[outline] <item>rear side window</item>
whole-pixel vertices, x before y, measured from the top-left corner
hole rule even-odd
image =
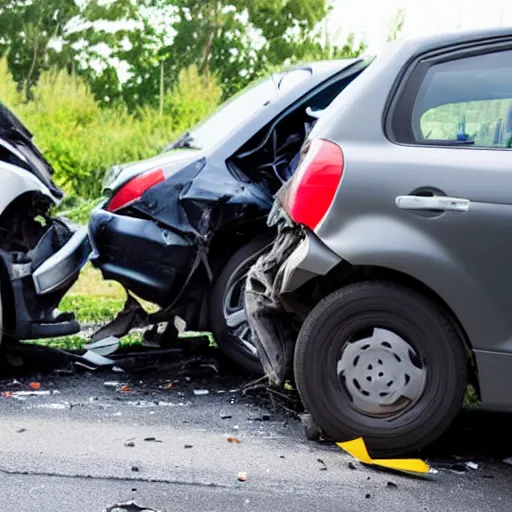
[[[397,142],[431,145],[443,145],[506,148],[512,148],[512,51],[502,51],[457,59],[431,65],[421,63],[411,77],[393,115],[393,131]]]

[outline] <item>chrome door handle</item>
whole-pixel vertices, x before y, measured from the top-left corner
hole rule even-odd
[[[395,203],[398,208],[405,210],[432,210],[443,211],[466,212],[469,210],[470,201],[466,199],[443,196],[425,196],[406,195],[396,197]]]

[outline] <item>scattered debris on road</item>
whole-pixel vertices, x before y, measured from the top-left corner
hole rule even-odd
[[[327,466],[323,460],[319,458],[318,457],[317,462],[319,462],[321,465],[320,469],[321,471],[325,471],[327,470]]]
[[[120,382],[118,381],[105,381],[104,384],[105,387],[110,388],[117,388],[120,386]]]
[[[2,397],[11,398],[24,399],[31,396],[47,396],[61,393],[56,390],[38,390],[36,391],[14,391],[4,392],[0,393]]]
[[[30,382],[28,386],[31,390],[39,390],[41,388],[41,384],[39,382],[33,381],[35,382]]]
[[[247,480],[247,473],[245,472],[239,472],[237,476],[237,479],[241,482],[246,482]]]
[[[207,395],[209,394],[209,390],[203,389],[194,389],[193,391],[194,395],[198,396],[202,396]]]
[[[154,437],[148,437],[144,438],[144,441],[149,442],[150,442],[162,443],[162,441]]]
[[[238,444],[242,442],[238,439],[234,437],[231,436],[227,438],[227,441],[230,443]]]
[[[128,501],[130,502],[116,504],[105,509],[104,508],[104,512],[159,512],[159,511],[145,507],[138,506],[134,501]]]

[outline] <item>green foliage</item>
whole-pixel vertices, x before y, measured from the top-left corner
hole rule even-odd
[[[97,0],[33,0],[29,1],[5,0],[0,5],[0,57],[7,53],[11,72],[27,100],[31,98],[33,89],[43,71],[56,66],[62,69],[75,70],[84,75],[92,86],[100,85],[107,90],[97,91],[102,98],[107,92],[119,96],[120,86],[114,63],[115,59],[119,60],[132,45],[131,38],[136,39],[142,31],[148,29],[141,22],[140,8],[152,5],[153,0],[117,0],[113,1]],[[98,49],[106,45],[109,49],[110,62]],[[92,72],[91,61],[104,70],[101,72]],[[122,22],[114,31],[107,22]],[[108,77],[108,81],[104,78],[105,73]]]
[[[100,199],[92,199],[88,200],[72,195],[68,195],[60,204],[56,213],[60,216],[64,217],[76,224],[87,225],[91,212],[101,201]]]
[[[173,128],[178,132],[186,130],[196,124],[203,119],[215,109],[220,103],[222,96],[222,90],[213,76],[208,74],[200,75],[197,66],[192,65],[188,68],[180,71],[178,82],[167,94],[164,100],[164,113],[170,117],[173,121]]]
[[[107,297],[95,296],[68,295],[64,297],[59,307],[63,311],[75,312],[80,323],[98,325],[112,320],[123,308],[125,299],[119,299]]]

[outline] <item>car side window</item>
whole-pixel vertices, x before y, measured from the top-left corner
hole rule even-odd
[[[408,114],[411,123],[409,133],[402,131],[402,135],[413,140],[403,140],[399,142],[433,145],[437,143],[447,145],[510,149],[512,145],[512,51],[501,51],[447,61],[429,66],[424,74]]]

